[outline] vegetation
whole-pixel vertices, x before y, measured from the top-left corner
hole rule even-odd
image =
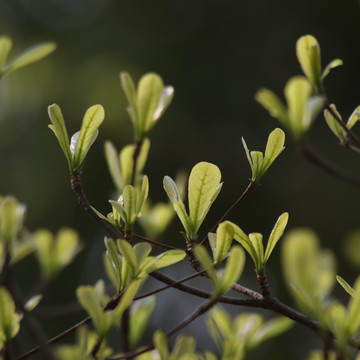
[[[229,220],[231,214],[249,193],[253,192],[285,148],[285,132],[278,127],[269,134],[264,151],[250,151],[244,139],[242,141],[251,171],[250,182],[244,191],[211,229],[202,229],[204,220],[220,195],[223,185],[221,171],[217,165],[206,162],[195,163],[186,181],[182,175],[174,180],[166,174],[163,179],[163,186],[170,202],[151,204],[149,180],[144,171],[150,148],[150,132],[164,114],[174,95],[173,87],[164,85],[162,78],[154,73],[144,74],[136,87],[129,73],[120,73],[120,82],[128,102],[127,110],[134,129],[133,143],[119,151],[109,140],[105,144],[105,156],[116,194],[109,202],[109,214],[103,214],[92,206],[83,189],[84,164],[96,139],[105,116],[104,108],[100,105],[91,106],[84,115],[80,130],[69,138],[61,108],[55,104],[49,106],[50,128],[55,135],[68,164],[72,189],[82,207],[104,232],[104,254],[98,254],[98,260],[103,262],[108,279],[99,279],[93,286],[83,285],[74,290],[80,305],[89,316],[54,337],[48,338],[41,328],[33,311],[46,295],[46,285],[24,298],[12,270],[20,261],[34,252],[41,270],[42,284],[56,281],[56,277],[84,247],[76,230],[65,228],[54,234],[44,229],[31,232],[23,226],[26,206],[12,196],[0,197],[0,341],[2,359],[26,359],[41,352],[46,359],[129,359],[148,360],[221,359],[243,359],[263,342],[285,332],[297,323],[304,326],[322,341],[323,348],[310,354],[308,359],[350,359],[355,357],[360,344],[357,337],[360,327],[360,278],[351,286],[336,273],[335,256],[328,250],[322,249],[316,236],[311,230],[295,229],[285,232],[289,217],[287,212],[280,214],[267,240],[259,233],[246,234],[241,227],[246,226]],[[360,140],[352,130],[360,116],[360,105],[344,123],[335,105],[330,103],[325,91],[324,80],[335,67],[342,65],[341,59],[332,60],[323,70],[321,63],[319,43],[312,35],[306,35],[297,40],[296,54],[304,75],[291,78],[284,88],[286,104],[271,90],[262,88],[255,94],[255,98],[288,133],[305,158],[329,173],[359,187],[360,180],[321,158],[308,143],[307,134],[313,122],[323,114],[329,127],[344,148],[356,153],[360,153]],[[157,329],[150,344],[142,339],[156,305],[156,294],[171,288],[205,299],[201,305],[189,311],[188,316],[170,330]],[[37,45],[8,62],[8,56],[12,46],[10,38],[3,36],[0,40],[0,78],[51,53],[56,47],[52,43]],[[279,240],[282,242],[282,263],[284,276],[295,305],[291,307],[276,297],[268,283],[266,269]],[[183,329],[201,315],[205,317],[207,328],[218,349],[217,353],[196,347],[196,337],[182,333]],[[175,248],[170,240],[165,243],[157,240],[176,215],[182,228],[183,248]],[[250,257],[253,262],[259,289],[243,287],[241,279],[246,257]],[[173,279],[160,271],[182,261],[190,261],[193,271],[192,275]],[[30,350],[19,351],[20,331],[24,327],[38,345]],[[346,307],[331,295],[336,280],[350,296]],[[187,281],[198,277],[212,284],[212,292],[186,285]],[[150,276],[162,284],[147,294],[141,288]],[[244,308],[267,309],[276,316],[267,320],[257,312],[242,312]],[[57,343],[76,331],[76,343],[67,345]],[[239,312],[234,318],[226,310],[227,303],[236,306]],[[122,341],[107,341],[114,328],[119,330],[116,335]],[[178,336],[170,350],[167,339]],[[141,226],[143,234],[136,233],[136,223]],[[235,296],[226,295],[231,290]]]

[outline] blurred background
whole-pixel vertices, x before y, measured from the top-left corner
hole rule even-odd
[[[91,204],[104,213],[111,211],[108,202],[113,190],[103,155],[103,143],[110,139],[119,150],[133,140],[131,123],[126,112],[126,101],[119,82],[119,71],[128,71],[137,83],[141,75],[153,70],[163,77],[165,83],[175,87],[175,98],[164,116],[150,134],[151,148],[146,170],[150,180],[150,195],[153,201],[166,201],[161,181],[164,175],[174,176],[179,168],[189,172],[198,161],[211,161],[220,167],[225,185],[203,228],[204,234],[243,191],[251,174],[241,142],[241,135],[245,138],[250,149],[263,151],[269,132],[279,125],[254,101],[254,93],[262,86],[269,87],[281,96],[287,79],[301,72],[295,56],[295,42],[303,34],[313,34],[321,45],[323,66],[336,57],[343,59],[345,65],[334,70],[325,81],[327,93],[345,119],[360,102],[358,87],[360,72],[359,20],[360,8],[358,1],[314,0],[289,1],[281,0],[222,0],[153,0],[0,0],[0,34],[10,36],[15,44],[12,55],[38,42],[55,41],[59,46],[52,55],[0,80],[0,194],[13,194],[28,207],[26,225],[31,231],[45,226],[55,232],[65,226],[77,229],[85,247],[74,263],[60,275],[44,300],[45,305],[58,305],[75,300],[75,287],[80,284],[92,284],[103,275],[102,259],[104,234],[79,206],[71,190],[67,164],[55,138],[48,128],[47,106],[53,103],[60,104],[70,134],[77,131],[87,108],[94,104],[103,104],[106,114],[98,139],[89,153],[83,176],[84,187]],[[336,252],[339,263],[339,273],[351,283],[357,276],[360,268],[350,262],[344,251],[345,237],[351,231],[359,227],[359,189],[330,177],[301,158],[288,136],[285,151],[262,181],[262,185],[245,200],[231,217],[245,232],[261,232],[267,237],[279,215],[286,210],[291,214],[288,228],[309,227],[317,232],[323,246]],[[311,332],[298,325],[287,334],[262,346],[250,358],[304,359],[309,350],[320,345]],[[336,139],[327,128],[323,118],[319,116],[309,135],[310,142],[325,157],[360,177],[359,158],[338,146]],[[167,330],[199,303],[173,290],[160,297],[154,320],[155,325]],[[270,284],[276,295],[291,304],[291,300],[284,287],[278,248],[268,267]],[[32,272],[27,271],[29,265],[35,266],[34,259],[28,258],[16,270],[26,293],[38,276],[36,266]],[[200,319],[184,331],[199,334],[198,349],[215,349],[204,327],[204,319]],[[178,246],[184,246],[179,222],[176,218],[162,240]],[[50,336],[73,324],[77,318],[65,317],[45,324]],[[250,259],[242,282],[248,286],[256,286]],[[176,268],[169,273],[178,278],[192,270]],[[228,309],[234,313],[240,309]]]

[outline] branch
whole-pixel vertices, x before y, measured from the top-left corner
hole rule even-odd
[[[331,163],[321,157],[311,148],[309,144],[303,142],[298,145],[299,151],[304,158],[315,165],[319,167],[328,173],[340,179],[358,187],[360,186],[360,179],[338,168]]]

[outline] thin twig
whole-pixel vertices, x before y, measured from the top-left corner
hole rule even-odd
[[[253,190],[258,184],[255,183],[251,181],[250,182],[245,190],[241,195],[231,206],[218,221],[211,229],[209,232],[214,232],[217,228],[221,222],[228,218],[230,214],[234,211],[243,199],[249,194],[251,190]],[[202,245],[208,238],[208,236],[206,235],[199,244]]]
[[[301,154],[305,159],[319,167],[330,174],[338,178],[358,187],[360,186],[360,179],[338,168],[331,163],[321,157],[311,148],[309,144],[301,142],[298,147]]]
[[[132,233],[132,235],[133,237],[156,246],[162,247],[167,249],[176,250],[182,250],[182,249],[161,243],[150,239],[146,237],[142,236],[138,234]]]

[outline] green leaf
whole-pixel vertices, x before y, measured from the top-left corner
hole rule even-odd
[[[112,315],[113,317],[113,323],[118,324],[119,324],[121,318],[125,310],[127,310],[133,301],[133,300],[143,281],[141,279],[139,280],[133,280],[127,287],[118,304],[114,310]]]
[[[304,131],[307,131],[310,127],[318,115],[322,110],[326,101],[326,100],[325,96],[319,95],[315,95],[311,97],[306,101],[305,105],[305,109],[303,117],[303,127]]]
[[[250,154],[252,161],[252,181],[257,183],[263,174],[262,171],[264,160],[262,152],[258,151],[251,151]]]
[[[3,335],[3,340],[6,344],[8,342],[16,336],[20,328],[19,324],[21,319],[20,315],[16,313],[15,308],[15,304],[10,294],[6,288],[0,285],[0,340]]]
[[[160,360],[168,360],[169,358],[169,353],[167,339],[166,335],[163,331],[159,330],[158,330],[154,333],[153,340],[154,344],[156,348],[158,351],[160,358]]]
[[[251,233],[250,235],[249,233],[249,238],[255,250],[256,254],[256,260],[255,264],[257,273],[261,272],[262,267],[264,264],[264,253],[263,242],[263,238],[262,234],[258,233]]]
[[[119,194],[123,193],[122,192],[123,185],[122,181],[122,177],[120,167],[119,156],[117,151],[115,147],[110,141],[106,141],[104,147],[105,156],[107,163],[108,168],[113,182],[115,186],[118,193]]]
[[[156,303],[156,297],[151,295],[150,297],[143,299],[135,301],[131,309],[130,316],[130,321],[129,342],[130,348],[134,348],[134,347],[139,341],[144,333],[145,329],[149,322],[151,315],[155,309]]]
[[[281,129],[277,128],[271,132],[268,138],[267,144],[266,146],[264,160],[264,164],[262,170],[264,174],[270,166],[280,154],[284,149],[285,138],[285,134]]]
[[[359,276],[355,283],[354,288],[354,294],[351,298],[348,305],[348,327],[349,335],[352,336],[359,330],[360,324],[360,278]]]
[[[79,236],[77,232],[71,229],[67,228],[62,228],[57,234],[55,245],[55,249],[58,266],[61,268],[67,266],[71,262],[81,249],[79,238]]]
[[[311,35],[306,35],[299,38],[296,44],[296,54],[301,67],[304,73],[317,92],[321,90],[321,61],[320,48],[318,43],[316,39]]]
[[[351,287],[343,278],[338,275],[336,275],[336,279],[338,282],[343,288],[347,293],[353,297],[355,296],[355,292],[354,288]]]
[[[262,88],[256,92],[255,97],[256,101],[266,109],[272,117],[276,118],[284,127],[288,128],[289,124],[288,125],[288,120],[287,111],[285,106],[281,100],[277,96],[277,95],[270,90],[265,88]]]
[[[0,204],[0,240],[3,241],[5,246],[11,248],[11,247],[17,236],[22,227],[26,209],[25,205],[19,203],[14,197],[10,196],[6,196]]]
[[[188,335],[184,334],[182,334],[177,337],[172,353],[172,354],[176,359],[178,358],[184,360],[188,359],[186,358],[188,357],[183,357],[186,355],[193,356],[196,349],[196,342],[193,336]],[[197,359],[197,357],[194,358]]]
[[[360,106],[356,107],[350,116],[347,122],[347,128],[350,130],[356,123],[356,122],[360,120]]]
[[[340,59],[334,59],[327,65],[323,71],[321,76],[321,80],[324,80],[327,75],[329,74],[332,69],[343,65],[343,61]]]
[[[200,226],[207,214],[212,204],[215,200],[221,188],[222,184],[220,184],[221,176],[221,172],[217,166],[206,162],[201,162],[194,166],[189,177],[188,193],[189,201],[189,216],[191,220],[192,226],[191,238],[195,238],[195,237]]]
[[[123,197],[124,207],[126,215],[126,219],[124,219],[125,223],[125,231],[131,231],[137,215],[137,193],[134,187],[130,185],[126,185],[123,191]]]
[[[312,92],[311,87],[308,81],[304,77],[300,76],[295,76],[290,79],[287,83],[284,91],[288,106],[288,113],[290,129],[296,141],[301,138],[307,127],[304,124],[304,118],[306,103]]]
[[[10,37],[6,36],[1,36],[0,39],[0,79],[2,74],[2,69],[4,65],[7,60],[10,50],[11,52],[12,46],[12,41]]]
[[[139,122],[139,133],[143,136],[146,132],[150,130],[155,123],[157,119],[155,117],[155,112],[158,106],[164,87],[161,77],[154,73],[148,73],[141,78],[139,82],[137,94],[137,99]]]
[[[82,307],[88,312],[92,319],[95,328],[101,339],[105,338],[112,326],[112,319],[109,313],[105,314],[101,305],[101,300],[99,295],[96,291],[93,286],[81,286],[77,288],[76,293],[79,301]]]
[[[145,175],[143,178],[141,188],[141,190],[137,197],[136,208],[136,216],[134,220],[135,221],[137,216],[138,216],[145,201],[147,199],[149,190],[149,186],[148,177]]]
[[[80,132],[79,138],[77,142],[73,166],[75,168],[79,168],[82,164],[91,146],[95,140],[97,136],[99,127],[104,120],[105,114],[103,107],[100,105],[94,105],[87,110],[84,116]]]
[[[28,312],[33,310],[40,302],[43,297],[43,295],[42,294],[39,294],[32,296],[29,300],[28,299],[24,305],[25,310],[28,311]]]
[[[165,176],[163,180],[163,186],[171,203],[182,202],[181,196],[176,184],[169,176]]]
[[[232,241],[234,236],[234,227],[230,224],[225,222],[220,224],[217,229],[216,236],[216,250],[214,260],[215,263],[220,263],[226,256],[231,246]]]
[[[134,245],[133,249],[137,259],[137,264],[139,264],[139,268],[141,265],[146,259],[152,250],[151,245],[145,242],[141,242]]]
[[[138,270],[138,264],[136,254],[133,248],[132,247],[126,240],[118,239],[117,242],[118,247],[121,254],[126,260],[129,264],[131,268],[132,272],[133,276],[134,274],[134,277]]]
[[[179,201],[173,204],[174,209],[180,220],[184,228],[187,235],[190,236],[191,232],[191,221],[186,211],[184,203]]]
[[[120,167],[122,178],[122,184],[123,186],[127,185],[131,185],[131,181],[133,168],[133,158],[134,146],[132,145],[126,145],[121,151],[119,156],[120,160]]]
[[[264,258],[264,259],[265,264],[268,260],[275,246],[284,232],[288,221],[289,215],[287,212],[281,215],[278,219],[270,235],[267,245]]]
[[[116,282],[115,286],[117,291],[120,291],[121,286],[122,282],[121,271],[122,273],[122,265],[120,257],[116,246],[113,240],[111,239],[105,238],[105,242],[106,248],[107,249],[106,254],[110,262],[114,272],[116,280]]]
[[[196,245],[194,249],[194,254],[203,267],[206,271],[214,285],[215,289],[217,288],[218,280],[214,266],[212,261],[207,251],[204,246],[200,245]]]
[[[346,142],[347,140],[347,135],[346,133],[337,120],[328,109],[324,109],[324,116],[327,124],[333,133],[337,136],[341,143]],[[332,110],[336,113],[339,119],[343,119],[342,118],[340,114],[337,110],[335,105],[331,104],[330,106]]]
[[[19,55],[5,67],[3,73],[7,74],[20,68],[37,61],[45,57],[53,52],[56,48],[56,44],[53,42],[47,42],[49,43],[44,43],[36,45],[26,50]]]
[[[152,265],[148,271],[149,272],[155,271],[162,268],[170,266],[184,259],[186,255],[185,251],[181,250],[169,250],[169,251],[159,254],[156,258],[156,262]]]
[[[251,344],[250,347],[252,348],[256,348],[262,343],[267,340],[271,338],[279,335],[287,331],[294,325],[294,321],[288,318],[284,317],[277,317],[266,322],[259,327],[253,336],[249,339]]]
[[[133,81],[131,77],[128,73],[124,72],[122,72],[121,74],[120,72],[120,77],[121,85],[125,94],[130,107],[135,110],[136,110],[137,104],[137,98],[135,86]]]
[[[221,297],[239,278],[243,270],[245,262],[245,254],[243,249],[239,246],[236,245],[231,248],[226,264],[221,281],[218,282],[219,286],[215,290],[215,296]]]
[[[257,257],[257,253],[254,247],[254,246],[247,235],[235,224],[231,222],[227,221],[227,222],[233,226],[234,230],[234,239],[240,243],[250,255],[254,263],[256,264],[258,260]]]

